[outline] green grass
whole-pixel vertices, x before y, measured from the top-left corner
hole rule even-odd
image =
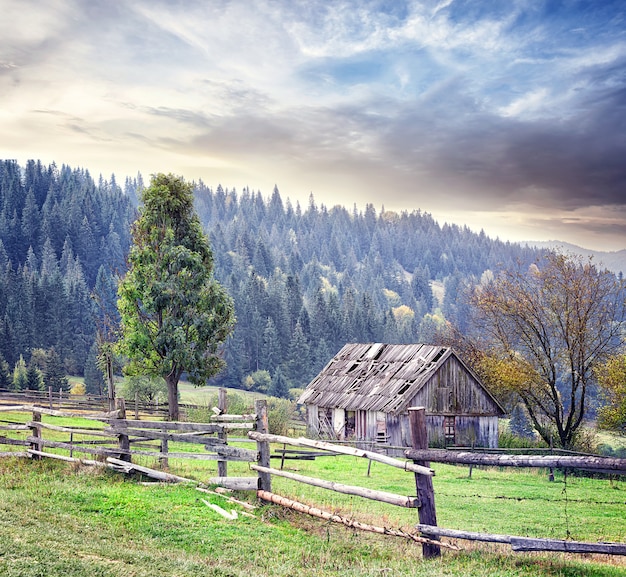
[[[228,509],[237,507],[184,486],[144,485],[115,473],[46,460],[0,459],[0,576],[63,575],[75,576],[212,575],[218,576],[289,575],[404,575],[577,577],[591,575],[614,577],[626,575],[626,559],[600,556],[578,556],[512,553],[507,546],[458,542],[463,552],[444,551],[441,561],[422,561],[421,546],[399,539],[356,532],[276,507],[260,509],[256,519],[241,517],[235,522],[223,520],[200,501],[204,497]],[[626,479],[593,479],[557,473],[556,482],[548,482],[546,471],[486,468],[474,468],[470,479],[467,467],[433,464],[438,524],[451,529],[586,541],[626,541]],[[418,518],[418,512],[272,477],[274,492],[364,522],[411,531]],[[407,495],[416,494],[413,474],[373,462],[368,476],[368,460],[338,455],[309,461],[286,461],[286,468],[305,475]],[[170,472],[202,481],[217,474],[217,462],[170,459]],[[97,421],[43,416],[43,421],[65,426],[97,426]],[[229,475],[254,475],[246,463],[229,463]],[[1,413],[0,419],[26,423],[31,417],[28,413]],[[202,446],[170,442],[170,451],[202,451]],[[44,438],[67,441],[68,433],[45,430]],[[143,457],[139,463],[157,467],[156,459]],[[237,496],[254,501],[248,493]]]
[[[471,548],[463,552],[444,552],[441,560],[422,561],[420,546],[397,539],[354,532],[274,507],[259,509],[256,518],[241,517],[235,522],[222,519],[201,502],[205,498],[226,508],[239,508],[225,502],[222,498],[204,495],[189,487],[169,485],[145,486],[115,474],[53,462],[6,459],[0,461],[0,575],[9,577],[52,576],[129,576],[138,577],[158,575],[195,576],[277,576],[350,575],[483,576],[577,577],[584,576],[613,577],[624,575],[626,565],[611,563],[606,557],[598,560],[553,556],[511,554],[495,547]]]

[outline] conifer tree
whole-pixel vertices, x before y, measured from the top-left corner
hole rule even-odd
[[[193,193],[191,185],[173,175],[158,174],[152,178],[151,185],[142,191],[142,205],[139,218],[132,227],[132,245],[129,257],[129,271],[120,284],[118,306],[121,318],[121,336],[118,349],[129,358],[128,374],[162,377],[167,382],[168,392],[169,418],[178,421],[178,382],[185,371],[193,384],[202,385],[225,366],[219,348],[231,332],[235,319],[232,299],[213,277],[213,255],[207,238],[203,231],[193,206]]]

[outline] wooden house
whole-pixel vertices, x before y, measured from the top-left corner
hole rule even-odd
[[[298,400],[307,410],[307,435],[339,439],[353,438],[360,440],[384,442],[393,446],[410,446],[410,434],[408,424],[408,407],[425,407],[430,446],[458,445],[463,446],[498,447],[498,418],[506,413],[480,381],[451,348],[421,344],[401,345],[376,343],[372,344],[346,344],[307,387]]]

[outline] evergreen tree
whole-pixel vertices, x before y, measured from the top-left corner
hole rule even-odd
[[[97,342],[95,340],[91,346],[87,357],[83,371],[84,373],[84,381],[87,394],[103,395],[106,390],[106,385],[103,372],[98,365],[98,358],[99,350]]]
[[[150,187],[143,190],[140,216],[133,226],[133,244],[129,258],[130,269],[120,284],[118,304],[121,318],[121,337],[118,348],[132,361],[128,370],[132,373],[164,378],[168,387],[169,418],[178,421],[178,383],[184,371],[194,384],[201,385],[223,368],[224,362],[219,353],[219,348],[231,332],[234,321],[233,301],[213,276],[213,259],[210,246],[194,210],[192,188],[181,179],[171,175],[160,174],[153,177]]]
[[[21,354],[19,359],[15,366],[13,373],[12,390],[19,391],[26,390],[28,385],[27,368],[26,364]]]
[[[42,373],[37,366],[31,363],[27,366],[26,383],[26,389],[33,391],[39,391],[44,390],[43,374]]]
[[[8,363],[0,353],[0,390],[8,390],[12,389],[12,377],[10,373],[10,367]]]
[[[280,398],[288,398],[289,394],[289,384],[280,367],[277,367],[272,377],[272,381],[268,391],[268,395]]]
[[[46,367],[43,374],[44,386],[46,388],[52,388],[53,391],[58,391],[69,392],[70,388],[60,357],[53,346],[48,352],[46,363]]]

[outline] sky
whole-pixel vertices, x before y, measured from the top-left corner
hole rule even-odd
[[[311,192],[317,204],[385,210],[429,212],[438,222],[465,225],[503,240],[558,240],[597,250],[626,250],[626,3],[622,0],[420,0],[184,0],[0,0],[0,158],[63,164],[122,182],[128,176],[172,173],[216,187],[240,190],[246,186],[269,197],[276,185],[283,198],[307,207]]]

